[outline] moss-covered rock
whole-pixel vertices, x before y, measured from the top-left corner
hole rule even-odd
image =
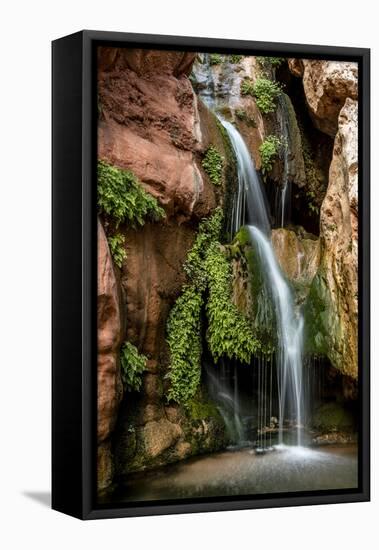
[[[316,411],[311,418],[310,427],[315,430],[322,433],[326,433],[334,431],[343,432],[349,432],[354,431],[355,425],[353,414],[342,405],[336,402],[323,403]]]
[[[276,344],[276,318],[270,294],[264,280],[264,276],[256,250],[250,243],[250,237],[247,229],[244,226],[236,235],[231,245],[227,247],[230,255],[234,263],[233,276],[233,298],[235,303],[250,321],[254,336],[259,343],[261,352],[268,353],[272,351]]]

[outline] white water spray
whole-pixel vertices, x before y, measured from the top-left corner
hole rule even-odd
[[[296,312],[291,290],[284,277],[278,264],[270,238],[270,226],[267,208],[263,190],[256,170],[249,152],[243,139],[235,127],[228,122],[221,121],[229,136],[236,156],[238,175],[238,190],[234,202],[232,212],[232,227],[235,233],[241,226],[246,225],[251,238],[252,244],[256,247],[264,275],[266,284],[273,301],[275,311],[277,330],[277,343],[278,349],[276,358],[278,377],[279,411],[279,444],[283,443],[283,436],[284,420],[287,415],[294,417],[297,431],[297,444],[301,446],[301,430],[303,418],[302,368],[303,319],[300,313]]]

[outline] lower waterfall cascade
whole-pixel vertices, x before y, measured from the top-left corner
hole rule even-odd
[[[302,379],[303,360],[302,353],[304,321],[300,312],[296,311],[291,289],[282,273],[270,239],[271,232],[267,202],[259,175],[244,140],[233,124],[224,120],[220,120],[228,135],[235,154],[238,178],[237,191],[233,199],[230,226],[232,235],[236,234],[241,227],[245,226],[249,233],[251,244],[255,247],[265,279],[265,284],[274,306],[277,329],[277,349],[275,355],[277,378],[278,416],[278,444],[283,445],[284,423],[289,418],[296,429],[296,443],[299,447],[302,443],[302,431],[304,416],[304,397]],[[259,399],[257,417],[258,432],[257,451],[262,452],[272,448],[271,428],[272,420],[272,383],[273,359],[263,356],[258,363],[258,393]],[[287,182],[284,182],[281,219],[284,220],[285,198]]]

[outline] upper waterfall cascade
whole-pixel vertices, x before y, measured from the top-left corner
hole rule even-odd
[[[271,227],[268,203],[262,182],[246,143],[235,125],[223,118],[219,113],[221,105],[218,91],[220,84],[215,78],[206,56],[203,63],[195,71],[195,75],[199,82],[207,81],[207,86],[200,88],[199,95],[207,106],[215,113],[226,131],[235,155],[238,179],[229,214],[229,233],[232,239],[241,227],[247,227],[252,245],[256,249],[268,294],[272,302],[276,319],[277,337],[275,358],[277,375],[277,380],[279,444],[283,443],[283,435],[287,418],[297,429],[297,444],[301,445],[301,431],[304,420],[304,396],[302,379],[303,359],[302,355],[303,337],[303,316],[296,309],[291,289],[279,266],[271,240]],[[290,203],[288,177],[288,163],[289,127],[287,107],[284,95],[279,98],[278,120],[282,136],[282,148],[283,174],[278,218],[282,227],[285,225]],[[258,404],[257,422],[258,428],[262,434],[271,422],[272,397],[273,393],[270,384],[272,377],[272,361],[260,358],[256,365],[258,372],[259,395],[265,395]],[[226,79],[222,90],[224,99],[230,107],[234,105],[238,86],[230,79]],[[234,426],[234,433],[240,433],[241,420],[239,416],[239,408],[235,403]],[[269,442],[262,435],[257,441],[264,448],[271,445],[271,436]],[[225,388],[219,388],[219,393],[225,401]],[[269,399],[265,392],[269,387]]]

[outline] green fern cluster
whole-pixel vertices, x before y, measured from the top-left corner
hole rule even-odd
[[[134,226],[139,225],[143,225],[147,216],[153,220],[159,220],[165,216],[165,212],[158,204],[157,200],[151,195],[145,191],[136,177],[131,171],[120,169],[100,160],[98,163],[97,174],[97,195],[99,212],[113,219],[117,228],[120,223],[127,222]]]
[[[286,58],[280,57],[258,57],[257,59],[260,65],[265,68],[268,66],[275,68],[279,66],[284,62],[286,61]]]
[[[171,366],[168,377],[171,381],[171,385],[168,393],[168,398],[180,403],[186,404],[195,394],[200,382],[201,372],[201,355],[202,351],[201,340],[201,314],[203,298],[201,292],[199,292],[195,285],[188,285],[184,290],[181,296],[179,297],[170,313],[167,326],[167,341],[170,349],[171,359]]]
[[[207,342],[215,362],[223,355],[249,364],[252,355],[258,348],[258,343],[252,335],[248,322],[232,302],[232,276],[230,266],[219,242],[223,218],[222,210],[218,208],[210,218],[203,220],[199,227],[199,232],[194,244],[187,257],[184,269],[189,281],[171,311],[167,326],[167,339],[171,356],[170,370],[168,374],[171,384],[167,397],[185,405],[194,397],[200,381],[202,348],[201,333],[202,312],[205,306],[208,321]]]
[[[236,64],[238,64],[244,56],[237,54],[231,54],[229,57],[231,63]]]
[[[204,157],[202,161],[202,165],[205,171],[208,175],[213,184],[218,186],[221,185],[223,171],[224,165],[224,159],[217,149],[214,146],[210,145],[206,151]]]
[[[209,57],[209,61],[210,65],[214,65],[221,64],[223,59],[221,55],[221,54],[216,53],[212,53]]]
[[[271,171],[275,160],[277,158],[281,144],[281,140],[277,136],[269,135],[262,143],[259,148],[260,156],[261,156],[262,172],[265,175]]]
[[[120,352],[121,374],[125,389],[128,391],[139,391],[142,384],[142,374],[146,367],[147,358],[142,354],[139,353],[137,348],[129,342],[127,340],[122,346]]]
[[[108,242],[113,259],[115,264],[121,269],[123,263],[127,256],[125,248],[125,236],[120,233],[116,233],[108,237]]]
[[[281,88],[278,83],[267,78],[261,77],[256,80],[254,84],[251,79],[244,79],[241,84],[241,93],[244,95],[250,95],[255,97],[257,105],[261,112],[265,114],[275,111],[276,107],[276,101],[281,92]]]
[[[208,279],[209,296],[206,307],[208,322],[207,340],[213,357],[216,362],[223,354],[230,359],[236,359],[245,363],[250,363],[252,355],[258,350],[259,344],[252,334],[250,325],[246,318],[242,315],[231,300],[232,284],[232,275],[230,265],[218,242],[213,242],[208,250],[205,267]]]

